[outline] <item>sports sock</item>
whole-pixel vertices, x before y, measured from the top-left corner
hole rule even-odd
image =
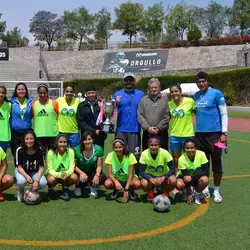
[[[219,193],[220,189],[220,186],[215,186],[214,189],[214,191],[218,191]]]

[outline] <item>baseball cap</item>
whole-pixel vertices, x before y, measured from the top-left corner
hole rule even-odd
[[[125,79],[125,78],[129,77],[133,77],[135,79],[136,78],[134,74],[132,72],[128,72],[126,73],[125,73],[123,78]]]

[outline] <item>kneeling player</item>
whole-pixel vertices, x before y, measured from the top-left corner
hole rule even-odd
[[[148,149],[142,152],[139,163],[141,163],[139,167],[140,175],[143,179],[141,181],[142,186],[145,191],[147,191],[147,199],[151,202],[154,198],[154,191],[155,187],[162,190],[164,195],[168,197],[170,191],[176,187],[175,168],[173,162],[173,158],[167,150],[160,148],[160,139],[156,136],[151,136],[148,141]]]
[[[193,196],[196,204],[201,204],[200,197],[200,193],[205,189],[209,182],[209,180],[207,176],[209,167],[208,166],[208,161],[204,152],[196,149],[195,141],[192,139],[187,139],[184,144],[184,152],[180,158],[179,157],[178,166],[179,171],[177,178],[177,190],[183,191],[186,186],[188,197],[187,202],[189,205],[193,203]]]
[[[123,202],[127,202],[129,199],[133,200],[137,199],[134,191],[140,188],[140,181],[134,173],[134,167],[137,161],[133,153],[129,153],[125,144],[123,140],[119,139],[115,139],[113,143],[113,149],[114,151],[108,154],[105,162],[108,166],[108,178],[105,182],[104,185],[106,189],[112,189],[113,191],[109,198],[112,199],[116,199],[118,191],[123,191]]]

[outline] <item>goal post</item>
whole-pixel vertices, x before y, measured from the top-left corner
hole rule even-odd
[[[13,94],[15,87],[17,83],[25,83],[28,89],[29,95],[32,99],[37,99],[38,97],[37,91],[37,87],[40,83],[44,83],[48,85],[49,89],[49,97],[52,99],[56,99],[59,97],[63,96],[63,81],[24,81],[18,80],[20,81],[0,81],[0,86],[2,85],[6,87],[7,89],[7,97],[11,97]]]

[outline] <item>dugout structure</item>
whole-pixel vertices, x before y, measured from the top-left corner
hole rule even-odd
[[[5,86],[7,89],[7,98],[12,97],[15,87],[17,83],[24,83],[26,84],[28,89],[29,95],[32,99],[37,99],[38,97],[37,91],[37,87],[40,83],[44,83],[48,85],[49,89],[49,97],[52,99],[56,99],[59,97],[63,96],[63,81],[0,81],[0,86]]]

